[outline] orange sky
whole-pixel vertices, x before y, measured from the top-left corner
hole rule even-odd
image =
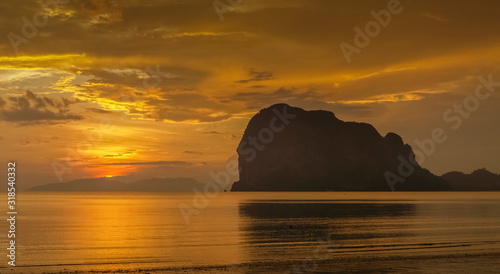
[[[374,18],[371,12],[386,9],[391,1],[247,0],[225,12],[222,21],[210,1],[150,1],[76,0],[45,8],[33,1],[3,1],[0,5],[0,30],[4,38],[0,43],[0,138],[2,161],[16,160],[26,186],[91,177],[126,176],[123,180],[152,177],[190,177],[206,180],[210,171],[221,170],[229,157],[233,156],[248,120],[260,109],[275,103],[282,102],[307,109],[326,109],[334,112],[339,119],[371,122],[383,136],[393,130],[415,148],[415,141],[431,137],[431,132],[438,127],[446,131],[449,139],[421,164],[437,174],[458,170],[467,172],[483,167],[499,173],[499,92],[493,92],[470,114],[456,130],[442,117],[445,112],[474,93],[481,76],[500,81],[500,42],[498,9],[500,5],[497,1],[399,1],[400,12],[392,15],[389,23],[348,63],[339,46],[342,42],[354,45],[355,26],[362,28]]]

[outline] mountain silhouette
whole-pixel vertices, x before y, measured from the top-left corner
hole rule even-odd
[[[455,171],[444,174],[442,178],[449,182],[454,190],[459,191],[500,191],[500,174],[496,174],[489,171],[483,168],[476,170],[469,174],[465,174],[462,172]]]
[[[126,191],[128,188],[127,184],[125,183],[108,178],[90,178],[88,179],[80,179],[65,183],[54,183],[33,187],[26,190],[27,191],[66,191],[70,192],[75,191],[89,192],[98,191],[102,192],[115,191]]]
[[[320,110],[308,111],[285,104],[276,104],[260,111],[249,122],[237,150],[240,175],[240,179],[232,185],[232,191],[386,191],[390,190],[411,191],[427,191],[450,190],[449,183],[418,165],[416,161],[411,147],[403,142],[402,138],[394,133],[388,133],[385,137],[381,136],[373,126],[367,123],[347,122],[338,119],[332,112]]]
[[[70,192],[74,191],[85,192],[122,192],[126,191],[133,192],[189,192],[193,191],[193,188],[203,189],[204,184],[198,182],[193,179],[187,178],[152,178],[129,183],[125,183],[109,178],[92,178],[88,179],[84,179],[76,180],[64,183],[55,183],[33,187],[26,190],[27,191],[52,191],[56,192],[61,191],[66,191]]]

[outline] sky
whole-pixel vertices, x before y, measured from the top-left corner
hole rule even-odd
[[[491,0],[466,1],[396,0],[385,1],[295,0],[166,0],[162,1],[116,0],[83,0],[33,1],[0,1],[0,136],[1,158],[3,167],[9,161],[17,161],[19,177],[23,187],[83,178],[114,177],[127,181],[152,177],[190,177],[202,181],[208,180],[210,172],[224,170],[227,161],[235,158],[237,145],[250,118],[261,109],[276,103],[284,103],[310,110],[321,109],[334,112],[340,120],[372,123],[383,136],[392,131],[402,136],[405,142],[421,152],[420,165],[439,175],[454,170],[470,172],[481,167],[500,174],[499,117],[500,113],[500,68],[499,2]],[[446,138],[428,145],[436,129],[441,129]]]

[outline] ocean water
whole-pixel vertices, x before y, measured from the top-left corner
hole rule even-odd
[[[223,271],[248,273],[254,269],[266,269],[271,272],[303,273],[317,271],[343,272],[347,270],[382,273],[406,271],[445,272],[448,267],[456,267],[465,272],[500,271],[498,256],[500,252],[500,192],[434,193],[338,192],[304,193],[300,192],[223,193],[204,201],[194,200],[199,209],[189,217],[188,224],[178,208],[180,204],[193,205],[194,193],[147,194],[143,193],[22,193],[18,195],[17,251],[16,266],[13,271],[6,268],[8,259],[5,254],[0,273],[45,273],[72,271],[114,271],[175,272],[179,271],[196,272],[203,271],[217,273]],[[3,221],[2,243],[7,247],[7,223]]]

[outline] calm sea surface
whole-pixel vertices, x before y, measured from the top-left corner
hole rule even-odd
[[[452,261],[462,269],[500,271],[500,259],[488,261],[488,257],[500,253],[500,192],[480,193],[342,193],[336,192],[310,193],[270,192],[262,193],[222,193],[208,200],[208,205],[191,216],[188,225],[178,208],[180,204],[193,205],[194,193],[171,194],[117,193],[22,193],[18,195],[17,267],[12,271],[6,269],[7,221],[2,222],[3,262],[0,273],[31,273],[85,270],[99,270],[164,269],[164,272],[185,269],[209,270],[214,266],[241,266],[268,265],[280,270],[301,273],[323,269],[337,262],[341,269],[378,269],[384,272],[440,269],[437,263],[432,269],[426,261],[433,258],[442,258],[440,262]],[[399,258],[409,261],[390,265],[376,263]],[[467,263],[462,259],[454,260],[454,256],[472,256]],[[478,253],[483,259],[474,264]]]

